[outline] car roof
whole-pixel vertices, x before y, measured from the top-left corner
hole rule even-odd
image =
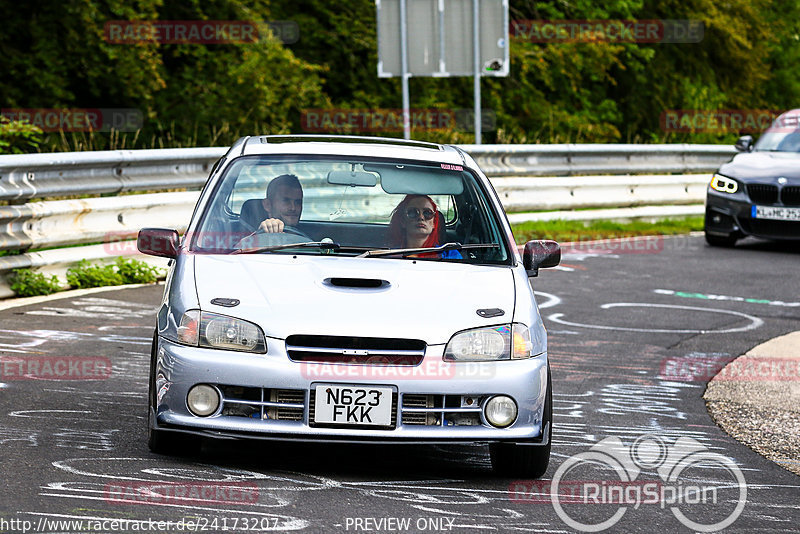
[[[350,136],[312,135],[268,135],[244,137],[235,142],[228,153],[233,157],[248,155],[277,154],[338,155],[389,158],[404,160],[430,161],[462,165],[468,164],[460,150],[452,146],[432,143],[391,138]]]

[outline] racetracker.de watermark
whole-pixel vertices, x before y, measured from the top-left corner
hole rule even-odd
[[[647,505],[668,509],[681,524],[690,529],[701,532],[714,532],[727,528],[737,520],[747,502],[747,485],[741,470],[731,458],[712,451],[695,439],[682,437],[670,444],[655,435],[642,435],[627,447],[618,436],[603,439],[588,450],[569,457],[558,467],[551,481],[514,481],[509,486],[509,500],[515,503],[551,503],[561,520],[570,527],[581,532],[600,532],[616,526],[628,512]]]
[[[486,380],[494,378],[495,372],[494,362],[447,362],[443,360],[431,359],[423,360],[419,365],[393,365],[382,357],[363,358],[358,361],[344,361],[336,363],[320,362],[302,362],[300,370],[303,377],[310,380],[323,379],[345,379],[378,381],[385,380],[391,381],[406,380],[445,380],[460,379]]]
[[[105,484],[103,495],[105,501],[114,504],[132,504],[151,505],[156,504],[193,505],[224,504],[228,505],[243,504],[253,504],[258,502],[259,494],[259,487],[252,482],[180,481],[142,481],[121,480]]]
[[[111,44],[135,44],[148,43],[171,44],[246,44],[263,42],[273,36],[285,44],[293,44],[299,40],[299,27],[295,21],[261,21],[215,20],[154,20],[150,21],[110,20],[104,24],[104,40]]]
[[[700,109],[689,110],[681,109],[663,111],[660,116],[660,125],[662,130],[666,132],[685,133],[697,133],[762,132],[768,129],[785,127],[788,131],[792,131],[798,127],[797,116],[790,116],[775,124],[775,119],[782,113],[779,111],[751,109],[706,110]]]
[[[596,43],[600,42],[621,43],[700,43],[704,36],[704,24],[701,20],[681,19],[617,20],[564,20],[515,20],[510,23],[509,33],[512,37],[536,43]]]
[[[109,132],[113,130],[121,132],[134,132],[141,129],[144,123],[142,111],[132,108],[6,108],[0,109],[0,115],[13,121],[26,122],[38,127],[44,132]]]
[[[706,382],[712,379],[724,381],[749,382],[790,381],[800,381],[800,357],[782,358],[755,357],[746,355],[730,361],[730,354],[720,354],[692,353],[682,357],[671,357],[663,359],[660,366],[659,378],[665,380],[689,382],[694,381]]]
[[[31,356],[14,355],[0,357],[0,381],[33,380],[104,380],[110,378],[112,373],[112,365],[110,359],[103,357],[54,356]]]
[[[585,240],[581,236],[577,241],[562,243],[561,246],[562,254],[599,253],[624,254],[657,254],[664,251],[665,243],[664,236],[635,236],[615,238],[597,239],[592,236],[586,236]]]
[[[308,109],[301,112],[301,127],[305,132],[402,132],[404,128],[404,111],[400,109],[340,109]],[[474,109],[438,109],[434,108],[424,109],[413,108],[408,110],[409,124],[413,130],[436,131],[457,131],[470,132],[474,130]],[[496,115],[493,110],[481,110],[481,129],[485,132],[494,131],[496,127]]]

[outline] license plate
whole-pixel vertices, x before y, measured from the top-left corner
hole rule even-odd
[[[796,221],[800,221],[800,208],[780,207],[759,206],[753,205],[752,208],[752,218],[777,220]]]
[[[352,425],[391,426],[393,388],[387,387],[348,385],[315,385],[315,400],[314,419],[316,423]]]

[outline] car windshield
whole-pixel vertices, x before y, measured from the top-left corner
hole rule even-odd
[[[512,260],[499,219],[476,176],[458,165],[346,157],[276,156],[245,156],[234,161],[216,184],[193,235],[189,236],[190,250],[197,253],[216,254],[293,254],[356,256],[376,258],[399,258],[494,264],[509,264]],[[284,227],[281,233],[258,230],[265,219],[280,220]]]
[[[795,114],[786,114],[777,118],[773,123],[770,128],[766,130],[755,145],[753,150],[764,151],[781,152],[800,153],[800,117]]]

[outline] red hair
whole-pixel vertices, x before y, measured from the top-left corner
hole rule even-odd
[[[404,223],[406,216],[406,211],[410,202],[418,198],[425,198],[432,206],[434,211],[433,226],[433,230],[422,246],[425,247],[431,247],[441,245],[443,230],[440,223],[440,217],[437,205],[428,195],[409,194],[402,200],[392,212],[388,233],[388,243],[391,248],[407,248],[407,235]]]

